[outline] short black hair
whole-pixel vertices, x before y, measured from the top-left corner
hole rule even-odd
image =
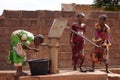
[[[102,19],[106,20],[107,18],[108,17],[104,14],[102,14],[98,16],[99,21],[101,19]]]
[[[40,34],[37,35],[33,38],[36,40],[40,40],[41,43],[45,42],[44,41],[44,36]]]

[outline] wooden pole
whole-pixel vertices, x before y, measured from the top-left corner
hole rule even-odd
[[[67,21],[68,23],[67,19],[54,19],[54,20],[49,33],[48,36],[49,41],[49,45],[50,49],[49,47],[50,51],[50,73],[58,73],[59,72],[58,69],[58,56],[59,48],[58,50],[59,46],[59,40],[61,37],[66,26],[67,26]]]
[[[59,45],[58,39],[59,40],[58,38],[49,38],[50,47],[49,45],[50,49],[49,47],[50,51],[50,73],[58,73],[59,72],[58,67],[58,55],[59,49],[58,51]]]

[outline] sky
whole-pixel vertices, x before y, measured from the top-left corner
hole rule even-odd
[[[92,4],[94,0],[0,0],[0,14],[2,14],[3,10],[61,10],[61,4],[64,3],[68,4],[72,3],[81,4]]]

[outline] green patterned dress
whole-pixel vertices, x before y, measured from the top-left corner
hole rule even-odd
[[[16,50],[14,50],[14,46],[15,47],[19,44],[21,44],[21,46],[29,46],[31,43],[32,42],[34,41],[34,35],[31,33],[27,31],[23,30],[18,30],[14,31],[11,35],[11,39],[10,50],[8,57],[8,63],[12,64],[10,63],[12,63],[16,65],[17,67],[18,64],[22,64],[18,66],[25,66],[26,65],[25,60],[26,56],[22,56],[18,55]]]

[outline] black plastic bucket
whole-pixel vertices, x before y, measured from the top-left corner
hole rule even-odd
[[[31,75],[44,75],[49,73],[49,60],[47,59],[34,59],[32,60],[28,60],[29,65],[30,67]]]

